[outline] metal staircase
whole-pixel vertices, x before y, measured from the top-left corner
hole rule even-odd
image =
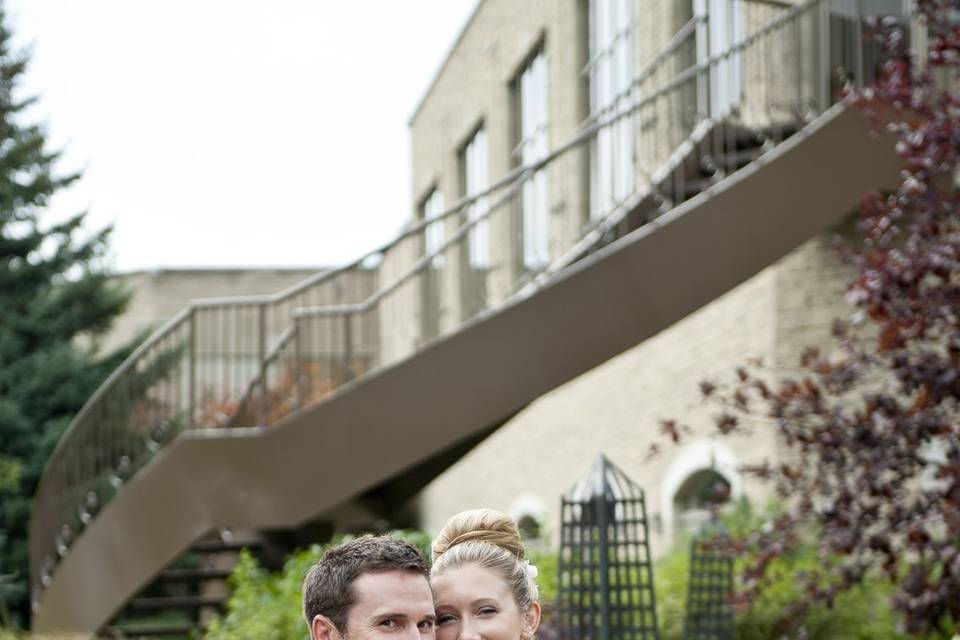
[[[869,134],[860,115],[832,102],[829,56],[822,54],[823,30],[830,28],[830,0],[808,0],[754,26],[730,50],[702,59],[691,58],[689,43],[706,17],[695,17],[644,70],[612,109],[592,114],[566,141],[537,163],[518,167],[479,194],[462,199],[441,216],[412,225],[392,243],[339,270],[326,272],[275,296],[196,301],[148,340],[91,398],[57,446],[36,493],[31,531],[32,593],[35,631],[117,632],[105,627],[137,593],[211,531],[226,527],[286,531],[354,507],[381,514],[406,500],[472,446],[539,396],[662,330],[761,270],[848,213],[865,190],[893,186],[898,167],[891,140]],[[528,186],[545,174],[554,192],[583,207],[581,232],[553,243],[551,265],[533,272],[516,259],[516,234],[506,246],[491,244],[479,260],[477,237],[504,237],[531,196]],[[578,181],[605,152],[599,135],[626,120],[636,124],[630,188],[625,196],[576,200],[585,185]],[[718,113],[676,108],[712,85],[711,69],[736,54],[752,72],[735,105]],[[448,233],[444,242],[425,252],[427,228],[440,223]],[[773,50],[779,57],[809,61],[786,70],[767,64]],[[188,609],[215,603],[184,601]]]

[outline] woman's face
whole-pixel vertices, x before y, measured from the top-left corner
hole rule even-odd
[[[467,565],[447,571],[431,580],[437,619],[437,640],[529,640],[535,632],[540,620],[540,604],[534,603],[526,613],[519,610],[509,585],[497,574],[490,570],[474,565]]]

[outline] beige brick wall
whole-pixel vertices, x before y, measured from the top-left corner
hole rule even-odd
[[[719,375],[743,357],[768,355],[773,348],[774,271],[767,270],[673,327],[535,401],[434,482],[423,493],[419,500],[425,528],[436,532],[447,517],[461,509],[488,506],[517,514],[516,508],[535,498],[545,506],[545,530],[555,544],[560,494],[570,487],[600,453],[604,453],[646,490],[650,518],[660,517],[665,532],[670,528],[661,504],[661,481],[678,457],[673,447],[666,447],[661,455],[648,460],[648,447],[659,432],[659,420],[675,416],[701,433],[709,423],[710,409],[701,402],[697,383],[701,378]],[[731,443],[741,461],[768,454],[773,445],[766,438],[760,437]],[[665,537],[657,535],[654,542],[659,545]]]
[[[832,235],[826,234],[807,243],[792,253],[779,264],[776,274],[777,282],[777,306],[775,319],[776,349],[773,362],[786,376],[795,372],[802,352],[808,346],[822,347],[827,353],[832,347],[831,330],[835,318],[849,319],[853,310],[845,300],[846,288],[855,271],[840,261],[833,250]]]
[[[847,312],[840,292],[846,273],[831,252],[828,241],[818,238],[667,330],[535,401],[432,483],[420,494],[419,505],[425,528],[435,533],[449,516],[461,509],[488,506],[518,515],[542,506],[548,544],[556,544],[560,494],[571,486],[602,452],[644,488],[653,531],[652,544],[658,553],[670,543],[673,524],[672,500],[679,483],[695,470],[714,464],[753,504],[764,505],[767,488],[736,473],[735,466],[778,456],[778,447],[772,429],[757,423],[749,436],[722,438],[710,435],[717,408],[701,401],[699,382],[705,379],[721,381],[749,358],[761,358],[768,365],[783,358],[794,359],[805,343],[826,343],[833,316]],[[666,445],[658,456],[647,457],[650,443],[665,440],[659,435],[659,421],[673,417],[694,430],[681,447]]]

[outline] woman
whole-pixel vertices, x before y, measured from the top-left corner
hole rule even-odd
[[[517,523],[509,516],[493,510],[483,509],[462,512],[452,517],[433,542],[431,580],[437,619],[436,640],[531,640],[540,624],[541,611],[535,579],[536,570],[525,558]]]

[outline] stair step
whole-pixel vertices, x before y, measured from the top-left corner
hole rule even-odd
[[[211,553],[225,551],[238,551],[242,549],[250,549],[262,547],[263,542],[258,538],[245,537],[228,540],[214,539],[200,540],[196,542],[191,546],[190,550],[194,552],[205,553]]]
[[[763,150],[759,147],[750,147],[752,148],[743,149],[718,155],[714,160],[717,164],[726,170],[735,170],[741,168],[754,160],[762,154]]]
[[[104,638],[120,638],[153,637],[187,634],[195,630],[203,630],[205,625],[189,622],[177,622],[179,623],[124,624],[108,626],[99,634]]]
[[[678,185],[683,188],[680,193],[673,195],[679,201],[684,201],[702,192],[717,182],[716,178],[704,178],[702,179],[690,179],[683,181],[682,185]]]
[[[170,582],[181,581],[185,582],[192,581],[226,579],[232,573],[232,569],[218,568],[211,568],[178,569],[169,569],[160,573],[158,577],[161,581],[166,581]]]
[[[196,609],[204,607],[222,607],[225,603],[225,597],[219,596],[186,595],[188,596],[169,596],[136,598],[130,601],[129,606],[130,610],[150,610],[173,609]]]

